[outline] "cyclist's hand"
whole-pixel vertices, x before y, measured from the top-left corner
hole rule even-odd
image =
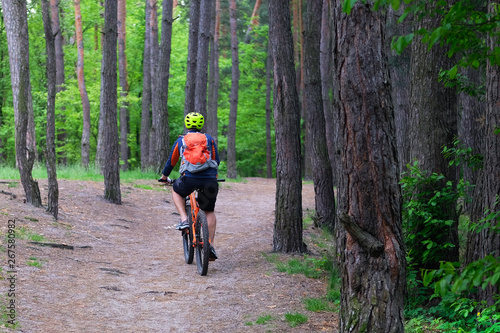
[[[166,179],[162,178],[158,179],[158,182],[166,183],[170,185],[174,184],[173,183],[173,180],[168,177]]]

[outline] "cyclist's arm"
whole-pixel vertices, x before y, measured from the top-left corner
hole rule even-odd
[[[168,159],[162,172],[162,179],[168,177],[177,163],[179,159],[180,155],[180,143],[182,139],[180,138],[178,139],[177,139],[172,148]]]

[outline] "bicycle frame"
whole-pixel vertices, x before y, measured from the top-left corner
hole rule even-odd
[[[200,208],[199,207],[196,196],[197,196],[197,191],[195,190],[188,196],[190,203],[191,210],[190,212],[186,212],[187,214],[191,214],[192,219],[191,220],[192,224],[192,228],[191,230],[195,231],[195,225]],[[195,232],[193,232],[193,242],[192,246],[195,247],[198,243]],[[186,232],[189,232],[190,229],[186,229]]]

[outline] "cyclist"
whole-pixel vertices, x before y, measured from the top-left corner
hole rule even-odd
[[[210,135],[201,133],[204,123],[204,118],[200,113],[192,112],[185,115],[185,125],[187,130],[187,134],[179,136],[173,145],[168,159],[162,172],[161,180],[167,180],[169,175],[181,157],[181,165],[179,171],[182,176],[173,182],[173,189],[172,193],[175,206],[180,215],[180,221],[176,228],[178,230],[182,230],[189,227],[185,205],[185,198],[196,189],[198,189],[198,203],[200,207],[206,214],[209,232],[210,246],[210,257],[212,260],[217,259],[217,255],[213,246],[216,227],[216,217],[214,211],[215,204],[218,192],[217,171],[220,161],[217,147],[214,140]]]

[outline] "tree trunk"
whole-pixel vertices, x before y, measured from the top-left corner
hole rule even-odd
[[[51,26],[51,22],[50,5],[48,0],[41,0],[43,21],[46,43],[47,60],[46,61],[47,89],[47,117],[46,140],[46,153],[45,151],[49,190],[48,197],[48,204],[47,209],[57,220],[58,214],[58,200],[59,194],[56,169],[56,157],[55,134],[55,109],[56,87],[56,68],[54,35]]]
[[[159,89],[160,81],[158,68],[159,54],[158,28],[157,5],[157,0],[149,0],[151,8],[150,16],[151,36],[150,42],[151,48],[151,61],[150,65],[151,79],[151,114],[150,145],[150,152],[149,159],[154,170],[157,171],[158,167],[156,157],[156,143],[158,134],[157,129],[160,106],[160,93]]]
[[[64,90],[65,78],[65,72],[64,55],[63,48],[64,40],[60,23],[60,0],[50,0],[51,18],[52,30],[55,37],[55,46],[56,68],[56,93]],[[66,140],[67,136],[63,125],[63,127],[59,129],[58,140],[60,146],[63,146]],[[60,162],[65,165],[67,164],[67,160],[65,152],[61,152],[59,158]],[[61,115],[61,120],[64,124],[65,120],[65,117]],[[61,111],[65,110],[64,106]]]
[[[238,90],[240,73],[239,66],[238,46],[237,29],[237,19],[236,4],[235,0],[230,0],[230,16],[231,40],[232,68],[230,102],[230,108],[227,143],[227,177],[231,179],[237,179],[236,153],[236,124],[237,118],[238,96]]]
[[[35,158],[35,150],[37,149],[28,143],[28,121],[33,110],[32,105],[29,105],[31,101],[31,90],[29,70],[29,51],[29,45],[26,1],[2,0],[2,8],[5,24],[8,45],[13,101],[15,120],[16,161],[19,169],[21,181],[26,195],[26,201],[31,204],[37,207],[41,207],[41,200],[38,184],[32,177],[32,170]]]
[[[119,167],[119,153],[118,140],[119,142],[117,119],[117,19],[117,4],[118,0],[107,0],[105,3],[105,15],[103,35],[103,47],[101,77],[101,115],[104,119],[105,130],[104,133],[104,148],[105,155],[103,172],[105,188],[104,197],[107,201],[117,204],[121,204],[120,176]]]
[[[417,160],[421,170],[431,173],[443,174],[446,178],[440,186],[445,186],[447,180],[456,184],[457,180],[456,168],[449,166],[449,163],[442,154],[442,146],[452,146],[453,141],[457,135],[457,94],[453,88],[446,88],[442,82],[438,82],[438,74],[441,69],[450,69],[454,63],[454,59],[450,59],[446,54],[446,50],[438,45],[433,46],[429,51],[428,45],[423,43],[418,38],[412,42],[410,80],[411,84],[408,134],[410,151],[409,156],[410,161]],[[441,208],[446,219],[455,221],[451,227],[443,226],[441,231],[436,230],[435,234],[447,235],[447,240],[456,246],[440,252],[441,256],[426,261],[420,254],[427,250],[426,245],[416,241],[412,249],[414,254],[413,260],[417,268],[439,268],[440,260],[453,261],[459,261],[458,226],[458,219],[455,202]],[[416,24],[415,29],[437,27],[440,23],[441,17],[423,18]],[[437,241],[441,243],[443,239]]]
[[[141,154],[141,169],[144,171],[151,167],[150,157],[150,142],[149,142],[151,123],[151,44],[151,33],[150,16],[151,9],[149,0],[145,0],[145,35],[143,59],[143,82],[142,101],[141,124],[140,140]]]
[[[332,35],[331,30],[333,25],[331,15],[332,5],[331,0],[323,0],[321,26],[320,57],[321,82],[323,107],[325,122],[325,129],[326,137],[329,138],[326,143],[331,164],[332,174],[332,181],[335,185],[336,177],[333,176],[339,168],[335,168],[339,160],[336,156],[335,144],[336,140],[332,140],[336,133],[334,125],[333,111],[333,102],[332,98],[333,94],[333,83],[332,79],[333,75],[332,50]]]
[[[185,115],[191,112],[195,112],[195,94],[197,66],[198,42],[198,35],[200,16],[200,0],[191,0],[189,19],[189,30],[188,53],[185,90],[185,100],[184,115]]]
[[[271,101],[271,95],[272,89],[271,85],[272,67],[272,60],[271,49],[268,44],[268,51],[266,63],[266,178],[273,178],[272,161],[272,149],[271,126],[271,116],[272,112],[270,103]]]
[[[258,21],[259,16],[258,12],[260,7],[262,3],[262,0],[256,0],[255,3],[253,11],[251,16],[250,23],[247,28],[247,30],[245,38],[245,43],[249,43],[250,41],[250,35],[253,29],[253,27],[258,26],[259,22]]]
[[[207,112],[207,116],[205,124],[205,132],[211,135],[218,146],[218,119],[217,115],[219,87],[220,82],[219,65],[220,49],[219,51],[220,21],[220,0],[216,0],[212,2],[214,6],[212,10],[212,14],[214,17],[211,27],[213,37],[211,40],[210,56],[209,89]]]
[[[160,50],[159,58],[156,69],[158,72],[157,88],[158,110],[155,117],[153,117],[154,125],[156,133],[154,148],[154,158],[152,161],[154,170],[160,171],[168,157],[170,147],[169,138],[168,111],[168,95],[169,73],[171,49],[172,25],[173,21],[172,16],[173,9],[171,0],[164,0],[162,8],[162,28]]]
[[[214,0],[201,0],[200,5],[200,15],[198,35],[197,57],[196,64],[196,74],[195,95],[194,99],[195,103],[194,107],[196,112],[201,113],[205,118],[207,115],[206,107],[207,103],[207,92],[208,70],[209,41],[210,39],[210,1]]]
[[[322,7],[323,0],[308,0],[307,7],[304,35],[304,100],[307,107],[307,127],[306,131],[310,153],[315,195],[315,205],[316,215],[314,220],[317,227],[326,227],[333,231],[335,220],[335,202],[333,188],[332,170],[328,152],[326,132],[325,119],[323,108],[320,66],[320,50]]]
[[[80,0],[74,0],[76,38],[78,51],[77,72],[78,85],[82,102],[83,126],[81,144],[81,165],[85,168],[89,168],[90,150],[90,129],[91,125],[90,110],[90,105],[85,83],[84,72],[84,50],[81,12],[80,7]]]
[[[500,194],[500,170],[499,166],[500,156],[500,136],[498,133],[500,126],[500,70],[498,65],[493,65],[488,59],[486,73],[486,100],[485,133],[484,165],[483,176],[481,186],[482,194],[479,200],[482,200],[484,209],[488,209],[492,212],[498,212],[500,208],[498,203],[498,199]],[[487,255],[491,254],[496,257],[500,256],[500,233],[497,231],[500,226],[500,222],[496,220],[487,221],[497,228],[485,228],[478,233],[470,233],[469,236],[467,263],[483,258]],[[490,284],[486,289],[478,288],[478,296],[479,300],[485,300],[490,306],[494,304],[495,300],[499,293],[499,288]],[[487,45],[491,49],[497,46],[497,39],[494,34],[487,37]],[[492,13],[496,8],[493,1],[489,1],[488,12]],[[472,222],[480,222],[478,219]]]
[[[127,79],[127,59],[125,51],[126,51],[126,0],[118,0],[118,43],[119,61],[118,59],[119,67],[119,79],[121,90],[121,98],[127,98],[129,87]],[[121,166],[122,170],[128,170],[129,166],[129,154],[128,135],[130,131],[128,103],[124,103],[120,108],[120,146]]]
[[[336,14],[336,48],[338,52],[338,65],[336,72],[340,86],[341,128],[344,146],[342,152],[344,174],[339,189],[339,220],[344,228],[339,228],[338,249],[342,279],[340,313],[340,332],[403,332],[403,298],[406,285],[404,244],[401,227],[401,197],[398,183],[399,179],[391,89],[384,45],[385,14],[374,10],[372,2],[356,2],[350,15],[342,12],[341,1],[337,1]]]
[[[272,49],[274,77],[274,85],[273,94],[276,143],[276,199],[275,218],[273,238],[273,252],[297,252],[301,253],[306,251],[306,246],[303,241],[302,210],[302,188],[300,150],[300,108],[295,79],[295,71],[293,54],[293,40],[290,22],[289,1],[277,0],[269,0],[269,44]]]

